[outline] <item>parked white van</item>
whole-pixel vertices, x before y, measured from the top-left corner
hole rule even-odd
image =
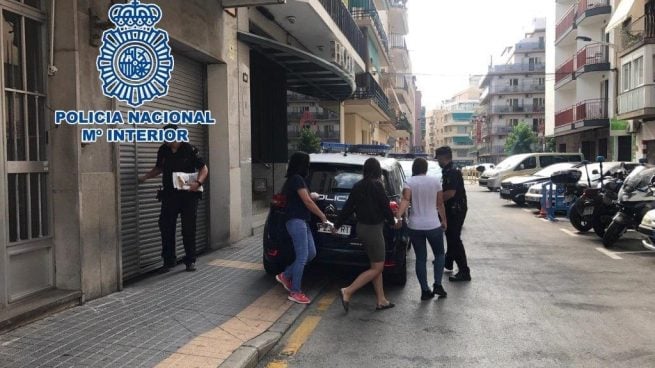
[[[501,186],[501,181],[512,176],[530,175],[546,167],[556,163],[573,162],[581,162],[584,158],[581,153],[528,153],[524,154],[514,155],[507,158],[498,164],[495,168],[484,171],[479,180],[479,185],[487,188],[492,191],[498,190]]]

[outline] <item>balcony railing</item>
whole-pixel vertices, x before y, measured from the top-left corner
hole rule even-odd
[[[395,119],[395,114],[390,107],[388,98],[382,88],[370,73],[361,73],[356,76],[356,83],[357,87],[353,97],[355,99],[372,99],[391,119]]]
[[[396,34],[391,33],[390,38],[389,37],[390,47],[393,48],[398,48],[407,50],[406,40],[404,35]]]
[[[576,69],[578,70],[586,66],[596,65],[601,64],[609,64],[608,53],[608,46],[597,43],[589,45],[578,51],[577,56]]]
[[[606,119],[608,118],[608,105],[606,99],[594,99],[592,100],[588,100],[578,103],[576,106],[575,120],[578,121],[583,120]]]
[[[593,99],[580,102],[574,106],[569,107],[556,113],[555,118],[555,126],[557,127],[573,123],[573,122],[587,120],[608,119],[608,105],[606,99]]]
[[[324,139],[340,139],[340,132],[338,131],[327,131],[327,132],[323,130],[313,130],[313,131],[319,138]],[[296,129],[288,129],[287,134],[288,138],[300,138],[301,134],[301,131]]]
[[[489,72],[492,73],[501,73],[512,74],[517,73],[540,72],[545,72],[545,64],[504,64],[502,65],[497,65],[490,67]]]
[[[556,28],[556,40],[558,40],[565,35],[568,30],[574,26],[576,18],[576,6],[572,5],[570,9],[566,13],[557,23]]]
[[[515,45],[515,51],[520,52],[532,52],[541,50],[545,50],[545,43],[543,42],[520,42]]]
[[[620,32],[620,52],[624,52],[641,45],[646,44],[655,43],[655,14],[646,14],[628,25],[622,28]]]
[[[655,87],[654,83],[649,85],[645,85],[623,93],[619,95],[618,102],[619,114],[624,114],[647,108],[651,108],[655,106]]]
[[[398,8],[406,9],[406,4],[407,0],[390,0],[389,3],[391,7]]]
[[[556,70],[555,79],[556,83],[558,83],[563,80],[569,76],[571,76],[574,71],[575,67],[575,59],[572,57],[559,66]]]
[[[489,88],[489,92],[497,94],[502,93],[537,93],[545,91],[545,85],[535,81],[536,82],[524,82],[517,85],[495,85]]]
[[[310,120],[317,120],[315,121],[324,120],[339,120],[339,114],[335,112],[331,111],[324,111],[322,112],[291,112],[287,113],[288,120],[298,120],[303,118],[307,118]]]
[[[596,8],[602,7],[606,7],[610,6],[609,0],[579,0],[578,5],[576,18],[578,18],[584,15],[587,10],[590,10]]]
[[[373,0],[351,0],[350,7],[353,18],[358,19],[363,19],[370,18],[374,24],[376,33],[380,39],[386,52],[389,52],[389,42],[388,37],[378,13]]]
[[[569,107],[556,113],[555,116],[555,125],[556,127],[565,125],[573,123],[575,120],[575,111],[573,107]]]
[[[367,43],[365,37],[356,23],[348,9],[341,0],[319,0],[322,5],[339,28],[349,41],[359,55],[365,59],[367,54]]]
[[[517,106],[501,105],[492,105],[492,112],[497,114],[510,113],[541,113],[545,111],[545,107],[541,105],[521,105]]]

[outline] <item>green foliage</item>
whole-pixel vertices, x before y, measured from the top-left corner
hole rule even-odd
[[[301,151],[308,153],[316,153],[320,152],[320,145],[321,141],[315,132],[308,128],[302,128],[300,136],[300,140],[298,148]]]
[[[508,155],[511,155],[525,153],[530,153],[533,151],[531,146],[537,142],[537,137],[530,126],[527,124],[522,122],[515,126],[513,130],[509,134],[505,146],[505,150]]]
[[[548,137],[545,142],[546,144],[546,152],[556,152],[556,139],[553,137]]]

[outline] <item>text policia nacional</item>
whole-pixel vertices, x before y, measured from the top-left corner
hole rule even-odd
[[[94,125],[107,127],[107,129],[91,128],[82,128],[81,133],[82,143],[89,143],[96,142],[99,137],[106,136],[107,142],[189,142],[188,130],[181,126],[188,125],[208,125],[215,124],[216,120],[212,117],[211,111],[129,111],[125,112],[115,111],[70,111],[56,110],[55,115],[55,125],[63,124],[89,126]],[[168,124],[180,125],[178,130],[169,130],[157,129]],[[132,125],[129,128],[123,125]]]

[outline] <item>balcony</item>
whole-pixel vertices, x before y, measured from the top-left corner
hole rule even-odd
[[[556,85],[560,84],[561,82],[568,81],[573,79],[573,74],[575,67],[575,59],[572,57],[566,61],[556,68],[555,79]]]
[[[517,85],[494,85],[489,88],[489,94],[518,94],[533,93],[537,94],[545,92],[545,85],[541,84],[537,81],[523,81]]]
[[[501,65],[497,65],[490,67],[489,72],[493,74],[514,74],[537,73],[541,73],[545,72],[545,64],[505,64]]]
[[[575,28],[576,12],[576,6],[572,5],[562,18],[557,22],[556,27],[556,43],[560,41],[569,31]]]
[[[389,42],[387,34],[384,28],[378,12],[373,1],[374,0],[353,0],[350,4],[350,10],[353,17],[357,22],[360,27],[363,26],[373,28],[385,52],[388,54],[389,50]]]
[[[389,24],[390,32],[404,35],[408,34],[409,30],[408,21],[408,12],[406,6],[406,0],[389,0],[390,5],[388,13],[389,17]]]
[[[407,46],[405,36],[397,33],[392,33],[389,38],[389,42],[392,54],[392,58],[395,65],[401,70],[407,70],[411,67],[411,63]]]
[[[647,44],[655,44],[655,14],[648,14],[639,18],[630,24],[620,29],[619,44],[619,50],[620,56],[624,56],[629,53]]]
[[[619,119],[623,120],[627,119],[648,118],[655,116],[655,84],[651,84],[649,85],[645,85],[623,93],[618,96],[618,109]]]
[[[604,15],[609,16],[612,10],[609,0],[579,0],[578,5],[576,12],[576,17],[578,24],[579,24],[585,21],[585,19],[600,15]],[[599,19],[598,22],[602,22],[602,19]]]
[[[285,5],[267,5],[263,7],[277,20],[283,20],[293,16],[296,20],[293,24],[285,21],[283,26],[286,31],[304,45],[311,45],[314,54],[326,60],[332,60],[331,49],[334,42],[341,44],[354,60],[355,71],[364,70],[367,53],[367,43],[366,38],[353,18],[349,10],[342,0],[298,0],[294,1],[287,1]]]
[[[370,73],[361,73],[356,76],[357,88],[352,98],[344,102],[345,113],[350,114],[358,114],[370,122],[379,121],[392,121],[395,117],[394,111],[390,108],[388,99],[382,88]]]
[[[576,105],[576,113],[575,117],[576,121],[587,120],[591,120],[608,119],[608,107],[606,99],[595,99],[593,100],[588,100],[581,102]]]
[[[521,42],[516,44],[515,47],[515,53],[528,53],[545,52],[545,43],[543,42],[534,42],[530,41],[532,42]]]
[[[540,105],[522,105],[518,106],[500,105],[492,105],[492,110],[491,108],[492,113],[497,114],[526,114],[545,113],[545,107]]]
[[[582,73],[596,71],[607,71],[610,69],[610,65],[608,55],[608,46],[597,43],[589,45],[578,51],[576,59],[576,69],[578,73]]]
[[[291,112],[287,113],[287,119],[291,121],[302,120],[300,119],[311,121],[327,121],[332,120],[339,121],[340,118],[338,113],[331,111],[326,111],[319,112],[311,112],[307,111],[301,112]]]
[[[555,133],[560,135],[570,133],[571,130],[582,129],[600,128],[608,126],[609,122],[608,105],[606,99],[593,99],[582,101],[575,105],[562,110],[556,113],[555,118]]]
[[[486,145],[482,147],[481,147],[479,151],[479,155],[481,156],[500,155],[504,155],[505,153],[505,147],[500,145]]]

